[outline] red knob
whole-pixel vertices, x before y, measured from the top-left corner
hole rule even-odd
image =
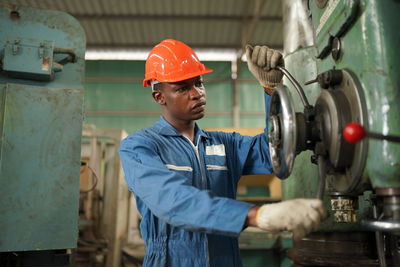
[[[360,124],[356,123],[350,123],[346,125],[343,131],[343,135],[345,140],[348,142],[353,144],[358,142],[363,139],[366,135],[366,132],[364,128]]]

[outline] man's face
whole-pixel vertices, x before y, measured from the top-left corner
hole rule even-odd
[[[206,98],[205,97],[206,94],[202,79],[199,75],[198,77],[193,78],[179,82],[173,83],[163,83],[161,89],[153,92],[154,99],[160,104],[164,106],[164,115],[170,119],[184,121],[191,121],[199,119],[203,117],[205,113]]]

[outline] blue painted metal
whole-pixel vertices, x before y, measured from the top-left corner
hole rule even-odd
[[[86,37],[83,29],[76,19],[69,15],[63,12],[21,7],[13,7],[12,5],[0,3],[0,20],[1,24],[0,31],[0,49],[3,50],[6,41],[15,39],[15,37],[20,37],[25,39],[50,40],[54,41],[56,47],[68,48],[73,50],[76,56],[76,63],[73,64],[69,63],[64,65],[62,71],[55,73],[54,81],[37,81],[30,79],[16,79],[4,75],[0,75],[0,84],[12,82],[17,83],[32,84],[55,88],[83,89],[84,77],[84,67],[85,65],[84,58],[86,43]],[[19,15],[19,19],[11,18],[10,13],[17,11]],[[58,54],[53,57],[58,61],[66,56]]]
[[[33,39],[25,39],[18,36],[6,41],[4,46],[3,67],[3,71],[7,71],[7,75],[13,75],[17,77],[45,80],[51,80],[54,74],[53,67],[53,61],[54,41]]]
[[[9,251],[44,250],[74,248],[77,242],[78,228],[79,181],[81,130],[83,118],[83,96],[85,35],[83,29],[73,17],[61,12],[11,6],[7,4],[0,4],[0,46],[4,71],[0,73],[0,252]],[[70,55],[75,55],[74,60],[63,60]],[[54,73],[54,68],[62,71]],[[55,63],[63,64],[62,68]]]

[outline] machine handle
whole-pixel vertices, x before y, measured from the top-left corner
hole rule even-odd
[[[283,67],[277,66],[277,69],[281,71],[288,79],[293,85],[297,91],[300,97],[303,104],[304,108],[311,108],[311,107],[305,95],[304,91],[301,86],[294,77],[290,74],[288,70]]]
[[[400,136],[389,135],[385,135],[366,131],[363,126],[357,123],[353,122],[346,125],[343,131],[343,136],[346,141],[350,143],[354,144],[360,141],[366,137],[374,139],[391,141],[392,142],[400,143]]]
[[[60,47],[55,46],[53,52],[55,54],[64,54],[68,55],[67,57],[62,60],[58,62],[59,64],[63,65],[69,62],[74,63],[77,61],[77,57],[75,52],[73,49]]]

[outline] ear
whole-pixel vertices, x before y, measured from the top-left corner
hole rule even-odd
[[[155,101],[159,104],[161,105],[165,105],[165,99],[162,91],[158,90],[156,90],[152,92],[152,96]]]

